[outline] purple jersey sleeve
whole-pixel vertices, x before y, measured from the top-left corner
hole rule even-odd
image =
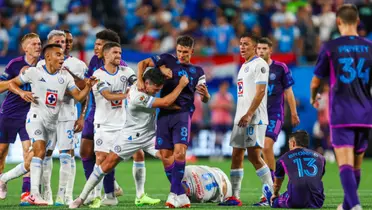
[[[10,62],[5,68],[5,69],[3,73],[0,77],[0,81],[7,81],[12,79],[17,76],[19,75],[15,73],[12,67],[13,67],[13,62]]]
[[[286,89],[294,85],[294,80],[292,76],[292,74],[288,67],[283,63],[283,69],[284,73],[282,79],[283,88]]]
[[[328,53],[329,53],[327,49],[325,44],[321,47],[320,54],[319,53],[318,59],[316,64],[314,73],[317,77],[322,78],[328,77],[330,74],[330,62]]]
[[[276,164],[275,177],[278,178],[284,178],[285,174],[285,170],[283,164],[283,160],[279,159],[280,160],[277,160]]]
[[[174,61],[175,63],[177,59],[173,55],[166,53],[165,54],[155,55],[157,56],[152,56],[151,58],[153,62],[156,67],[161,67],[159,66],[165,65],[169,62]]]
[[[85,74],[86,79],[87,78],[90,78],[93,74],[96,67],[96,64],[97,62],[94,55],[90,61],[89,66],[88,64],[88,69]]]

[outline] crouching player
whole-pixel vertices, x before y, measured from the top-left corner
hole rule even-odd
[[[182,180],[182,186],[184,187],[186,194],[192,202],[198,202],[202,203],[209,202],[219,203],[224,201],[228,198],[232,196],[232,188],[231,183],[225,173],[221,169],[212,167],[204,166],[190,165],[186,166],[184,176]]]
[[[290,135],[289,144],[290,151],[286,153],[277,160],[276,164],[275,179],[273,187],[274,191],[273,196],[268,185],[263,185],[263,191],[272,208],[322,208],[325,199],[322,178],[325,172],[325,158],[321,155],[314,151],[307,149],[309,142],[309,136],[307,132],[299,130]],[[288,191],[279,196],[279,192],[286,173],[289,179],[287,187]]]
[[[153,68],[145,72],[143,79],[145,83],[144,91],[142,92],[137,89],[137,85],[132,85],[127,98],[128,102],[127,109],[127,119],[124,127],[120,135],[113,145],[112,149],[104,161],[92,173],[86,183],[82,192],[79,197],[70,204],[69,208],[78,208],[83,205],[84,201],[90,192],[100,181],[104,176],[115,168],[120,161],[129,159],[134,153],[141,149],[154,156],[160,157],[159,153],[155,148],[155,130],[156,108],[164,108],[171,107],[183,89],[188,85],[189,81],[185,75],[180,79],[177,87],[169,94],[162,98],[155,98],[154,96],[162,89],[165,79],[160,70],[156,68]],[[152,202],[136,202],[137,207],[147,204],[157,204],[161,201],[158,199],[152,199]],[[141,196],[147,196],[145,193]]]

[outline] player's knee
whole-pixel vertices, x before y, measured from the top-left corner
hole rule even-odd
[[[186,157],[186,153],[184,151],[180,150],[179,151],[175,151],[174,154],[174,159],[177,161],[184,161]]]
[[[144,150],[140,150],[136,152],[133,156],[133,160],[136,162],[141,162],[145,160],[145,155],[143,151]]]
[[[45,150],[34,150],[34,156],[39,158],[44,159],[44,158],[46,154]]]
[[[265,146],[262,150],[262,151],[264,155],[268,155],[272,153],[273,153],[273,148],[265,145]]]
[[[30,171],[30,166],[31,160],[27,161],[25,161],[24,164],[24,168],[26,171]]]

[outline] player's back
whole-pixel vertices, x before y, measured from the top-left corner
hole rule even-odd
[[[200,84],[205,84],[205,77],[203,69],[201,67],[190,64],[184,64],[179,62],[177,58],[170,54],[165,53],[158,56],[152,57],[153,61],[156,66],[160,66],[164,65],[168,68],[172,70],[173,75],[172,79],[166,80],[163,88],[160,93],[161,97],[164,97],[172,92],[177,86],[181,77],[185,74],[189,79],[189,83],[182,91],[174,103],[182,108],[178,111],[166,109],[160,109],[160,114],[164,114],[172,112],[172,113],[177,112],[193,112],[195,108],[193,102],[194,104],[194,95],[196,91],[196,86]]]
[[[330,77],[330,105],[331,127],[372,127],[372,99],[370,91],[371,83],[371,72],[370,67],[372,64],[372,42],[358,36],[343,36],[339,38],[328,42],[323,47],[316,67],[315,74],[319,77]]]
[[[324,190],[323,185],[322,178],[325,172],[325,158],[321,155],[314,151],[304,148],[297,148],[286,153],[277,161],[281,164],[279,168],[283,168],[289,179],[287,188],[289,196],[295,198],[302,198],[298,200],[294,199],[290,200],[294,205],[298,204],[300,206],[314,206],[312,207],[322,206],[324,199]]]
[[[18,95],[10,91],[8,91],[5,99],[1,107],[0,115],[7,117],[5,118],[18,119],[26,119],[26,116],[30,108],[30,103],[24,100]],[[11,60],[5,68],[4,73],[0,76],[0,81],[8,81],[16,77],[20,74],[21,69],[26,66],[32,66],[26,62],[24,56],[21,56]],[[31,91],[31,87],[30,84],[25,84],[19,87],[26,91]]]

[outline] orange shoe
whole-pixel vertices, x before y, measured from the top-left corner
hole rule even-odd
[[[30,206],[30,203],[28,201],[28,197],[30,196],[30,192],[23,192],[21,195],[20,202],[20,206]]]

